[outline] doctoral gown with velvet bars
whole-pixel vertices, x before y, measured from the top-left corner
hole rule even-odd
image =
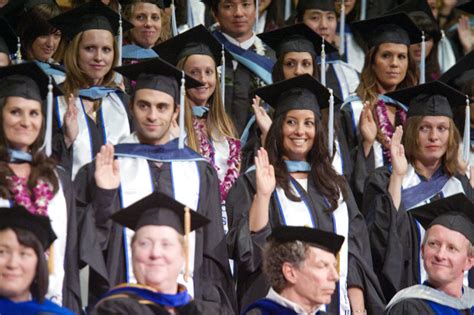
[[[211,220],[209,224],[196,231],[196,247],[193,279],[194,283],[194,298],[202,301],[217,314],[234,314],[236,307],[234,282],[231,276],[223,229],[219,194],[218,177],[212,166],[208,162],[197,161],[200,177],[200,197],[197,211]],[[108,291],[110,287],[126,282],[126,265],[123,242],[123,227],[111,221],[109,216],[121,209],[121,204],[118,190],[104,190],[97,187],[94,178],[95,166],[93,162],[82,167],[75,179],[78,207],[87,211],[91,211],[95,214],[96,226],[101,238],[100,242],[109,272],[109,284],[94,285],[95,292],[93,293],[96,298]],[[153,162],[148,161],[153,180],[154,191],[165,193],[172,196],[171,163],[163,163],[159,169]]]
[[[266,296],[270,286],[262,271],[262,250],[267,238],[271,233],[272,227],[281,226],[283,221],[275,198],[273,194],[269,208],[269,223],[260,231],[252,234],[249,229],[248,212],[251,206],[256,190],[256,184],[255,171],[250,171],[240,176],[230,191],[226,202],[229,224],[229,232],[227,236],[227,240],[230,257],[236,262],[237,274],[237,296],[241,311],[259,299]],[[385,307],[381,289],[376,276],[372,270],[372,261],[367,230],[364,220],[356,205],[349,188],[345,187],[348,191],[347,205],[349,220],[349,241],[348,246],[349,254],[347,283],[349,287],[356,286],[363,289],[366,306],[369,314],[381,314]],[[327,206],[323,196],[317,191],[312,180],[308,177],[309,192],[305,193],[303,188],[299,187],[305,199],[310,201],[312,214],[316,221],[316,227],[320,229],[333,232],[333,218],[331,213],[327,211]],[[336,292],[326,311],[332,314],[339,314],[338,294]]]
[[[438,315],[428,303],[428,302],[422,299],[407,299],[394,305],[390,310],[385,312],[384,314],[389,315],[421,315],[419,314],[428,315]],[[450,312],[451,310],[453,312],[449,314],[466,315],[470,315],[474,314],[474,307],[471,309],[460,310],[453,308],[449,308]]]
[[[388,167],[382,167],[375,170],[367,180],[363,202],[363,212],[366,218],[369,231],[374,268],[384,292],[387,301],[391,299],[398,291],[421,282],[419,266],[420,238],[416,222],[412,215],[407,211],[402,202],[398,210],[394,206],[388,189],[391,172]],[[469,199],[474,201],[474,192],[466,176],[454,176],[461,182],[464,192]],[[469,283],[474,284],[473,269],[469,273]],[[435,198],[441,198],[438,194]]]

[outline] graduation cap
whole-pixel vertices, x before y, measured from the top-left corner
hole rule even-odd
[[[310,245],[331,252],[336,256],[344,242],[344,237],[334,233],[325,231],[318,229],[300,226],[280,226],[272,229],[272,234],[267,239],[279,243],[283,243],[299,241],[306,243]]]
[[[444,73],[442,75],[439,80],[445,83],[450,85],[459,90],[462,90],[464,85],[468,82],[474,79],[474,51],[472,51],[463,57],[455,64],[449,69]]]
[[[175,104],[179,98],[180,110],[179,125],[180,129],[179,146],[180,149],[184,148],[185,128],[184,124],[185,108],[185,101],[186,89],[198,87],[204,84],[194,79],[161,58],[157,57],[152,59],[135,64],[126,65],[114,68],[114,70],[128,78],[136,81],[135,91],[142,89],[150,89],[160,91],[170,95],[174,98]]]
[[[463,106],[466,102],[466,95],[439,81],[434,81],[428,83],[408,88],[398,90],[386,94],[386,96],[390,97],[404,104],[409,106],[407,115],[408,117],[419,116],[445,116],[453,119],[453,113],[452,109],[456,106]]]
[[[422,41],[422,33],[413,21],[404,13],[398,13],[394,14],[388,15],[351,23],[352,29],[361,35],[364,40],[367,44],[369,48],[385,43],[405,44],[406,45],[414,44]]]
[[[131,80],[135,80],[136,81],[135,91],[141,89],[151,89],[160,91],[169,94],[174,98],[175,102],[179,99],[180,93],[179,85],[183,77],[183,72],[177,68],[161,58],[158,57],[135,64],[125,65],[113,69]],[[202,86],[203,84],[187,75],[184,75],[186,89]]]
[[[435,225],[441,225],[451,230],[457,231],[462,234],[474,245],[474,205],[462,192],[454,195],[434,201],[425,205],[413,209],[409,211],[420,223],[426,230]]]
[[[15,206],[11,208],[0,208],[0,230],[8,228],[20,228],[32,232],[38,239],[42,245],[45,251],[49,248],[56,238],[57,238],[52,228],[49,217],[45,216],[32,214],[22,206]]]
[[[47,98],[48,90],[49,78],[45,72],[34,62],[21,63],[23,64],[12,65],[5,67],[0,67],[0,80],[3,84],[0,84],[0,98],[12,96],[17,96],[42,102]],[[62,92],[57,85],[53,83],[53,93],[56,95],[62,95]]]
[[[275,30],[263,33],[257,35],[261,40],[275,51],[277,56],[280,56],[289,52],[307,52],[314,56],[321,55],[321,46],[324,39],[306,25],[304,23],[300,23]],[[338,50],[328,43],[325,43],[325,53],[333,53]]]
[[[121,20],[124,33],[134,27],[129,21],[122,19],[119,14],[105,5],[99,0],[93,0],[78,7],[61,14],[49,20],[49,23],[61,30],[68,39],[73,39],[78,33],[93,29],[109,30],[114,36],[117,35],[119,29],[120,21]]]
[[[463,11],[470,14],[474,14],[474,1],[467,1],[464,3],[460,4],[456,6],[456,9]]]
[[[19,39],[17,35],[11,26],[5,18],[1,17],[0,18],[0,52],[4,53],[8,55],[12,54],[17,51],[17,48],[19,43]]]
[[[135,231],[144,226],[150,225],[167,226],[174,228],[180,234],[185,236],[186,268],[184,278],[187,280],[189,269],[189,252],[188,248],[190,232],[207,224],[211,221],[197,212],[190,209],[186,206],[165,194],[157,192],[153,193],[112,215],[111,218],[116,222]]]
[[[221,63],[223,48],[223,46],[202,24],[195,27],[153,47],[153,50],[157,52],[159,56],[175,66],[182,58],[192,55],[206,55],[213,58],[217,66]]]
[[[311,76],[307,74],[299,76],[257,89],[255,93],[271,106],[276,109],[274,115],[276,117],[287,112],[287,111],[295,109],[306,109],[311,110],[320,116],[320,110],[329,107],[331,94],[329,90]],[[341,100],[334,96],[335,103],[342,103]]]
[[[137,2],[136,0],[119,0],[118,2],[123,6],[125,6],[137,3],[141,3],[145,2],[150,3],[157,5],[160,9],[164,9],[170,7],[172,1],[170,0],[149,0]]]
[[[302,13],[306,10],[313,9],[321,10],[322,11],[336,11],[335,2],[334,0],[299,0],[296,8],[297,12]]]

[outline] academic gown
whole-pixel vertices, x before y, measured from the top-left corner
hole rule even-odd
[[[249,229],[248,212],[251,206],[256,190],[256,184],[255,171],[250,171],[241,175],[230,191],[226,202],[229,224],[229,232],[227,236],[229,255],[237,264],[237,295],[241,311],[252,303],[266,295],[270,287],[262,271],[262,249],[273,227],[284,225],[274,193],[270,202],[269,217],[269,223],[259,232],[251,233]],[[370,252],[367,230],[364,220],[356,205],[348,186],[348,197],[346,201],[348,210],[349,229],[348,248],[349,253],[347,287],[356,286],[364,290],[365,303],[369,314],[382,314],[384,307],[384,302],[380,286],[372,269],[372,260]],[[303,188],[299,187],[303,194],[303,198],[310,201],[311,214],[315,220],[316,227],[324,230],[334,232],[333,219],[332,214],[326,211],[327,207],[324,198],[316,189],[311,179],[308,177],[309,190],[306,194]],[[335,314],[339,314],[339,298],[338,289],[326,311]]]
[[[74,155],[75,153],[72,144],[68,149],[64,142],[64,132],[62,126],[63,117],[60,117],[57,98],[54,108],[53,118],[53,153],[58,160],[61,166],[63,166],[72,175],[70,175],[74,180],[73,163]],[[84,112],[85,117],[89,134],[89,139],[91,151],[91,158],[95,156],[100,150],[101,146],[110,141],[109,137],[111,132],[104,124],[104,119],[102,116],[102,110],[97,111],[97,117],[96,122]],[[132,130],[132,120],[128,104],[129,96],[122,92],[117,92],[116,94],[121,101],[128,118],[130,130]],[[78,137],[80,136],[81,131],[80,129]]]
[[[172,308],[175,313],[169,311],[170,306],[166,306],[166,302],[160,299],[161,294],[149,290],[143,289],[137,290],[137,285],[129,287],[121,285],[118,290],[114,289],[105,295],[97,304],[91,312],[90,315],[111,314],[122,314],[126,315],[130,314],[151,315],[188,315],[213,314],[211,310],[206,310],[200,302],[195,300],[191,300],[186,302],[182,301],[176,301],[172,300],[170,304],[174,304]],[[167,295],[168,299],[174,298],[172,295]]]
[[[368,177],[365,189],[362,208],[366,219],[370,237],[374,269],[383,288],[386,300],[390,300],[397,291],[422,282],[420,271],[420,249],[419,245],[421,241],[416,221],[405,207],[402,201],[398,211],[394,206],[388,189],[391,172],[388,167],[382,167],[377,169]],[[466,176],[454,176],[461,184],[465,194],[470,200],[474,200],[474,192]],[[469,273],[469,280],[472,286],[473,280],[473,269]],[[442,196],[438,193],[433,199],[438,199]]]
[[[39,303],[34,300],[23,302],[14,302],[4,298],[0,298],[0,314],[5,315],[37,315],[48,314],[65,315],[69,315],[78,314],[77,312],[75,313],[68,309],[60,306],[46,299],[43,303]]]
[[[200,197],[197,211],[211,220],[209,224],[196,232],[196,249],[194,261],[194,298],[201,300],[215,309],[214,314],[233,314],[236,307],[234,292],[234,284],[231,277],[223,230],[218,183],[216,172],[210,164],[204,161],[197,161],[200,177]],[[118,190],[104,190],[97,187],[94,179],[95,165],[93,161],[81,168],[75,180],[78,208],[84,211],[94,213],[98,232],[100,236],[100,242],[109,272],[109,282],[111,286],[126,282],[126,266],[123,242],[123,227],[109,220],[109,216],[121,209],[121,203]],[[170,163],[163,163],[161,167],[157,167],[154,162],[148,161],[152,176],[154,190],[173,196],[171,181]],[[101,287],[94,283],[93,294],[97,298],[111,288],[104,282]]]
[[[452,297],[443,292],[432,287],[427,283],[424,284],[412,286],[401,291],[394,297],[388,306],[384,314],[389,315],[416,315],[420,314],[433,315],[470,315],[474,314],[474,289],[466,287],[463,287],[463,295],[459,298]]]

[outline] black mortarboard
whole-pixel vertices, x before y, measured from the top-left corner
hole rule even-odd
[[[314,56],[320,55],[321,53],[322,37],[320,36],[305,24],[301,23],[281,28],[276,30],[263,33],[257,35],[262,41],[273,49],[276,53],[277,57],[289,52],[307,52]],[[325,52],[328,54],[336,52],[338,50],[325,41]]]
[[[413,209],[409,211],[420,223],[426,230],[434,225],[441,225],[451,230],[457,231],[462,234],[474,245],[474,205],[462,192],[451,196],[434,201],[430,203]]]
[[[328,89],[311,76],[306,74],[282,81],[258,89],[254,92],[271,106],[276,109],[274,115],[276,117],[287,112],[287,111],[295,109],[306,109],[314,111],[318,115],[320,116],[320,110],[329,107],[329,103],[330,93]],[[334,95],[334,104],[342,103],[343,102]]]
[[[467,1],[456,6],[456,9],[463,11],[470,14],[474,14],[474,1],[470,0],[472,1]]]
[[[10,55],[17,51],[18,38],[15,32],[5,18],[1,17],[0,18],[0,52]]]
[[[0,208],[0,230],[8,228],[20,228],[32,232],[38,239],[42,245],[45,251],[49,248],[55,239],[57,238],[52,228],[49,217],[45,216],[32,214],[22,206],[15,206],[11,208]]]
[[[463,57],[454,65],[443,74],[439,79],[441,81],[459,90],[462,90],[465,83],[474,79],[474,51],[472,51]]]
[[[306,10],[313,9],[315,9],[323,11],[336,11],[335,2],[334,0],[299,0],[296,8],[297,12],[302,13]]]
[[[78,7],[61,14],[49,20],[49,23],[61,30],[68,39],[72,39],[79,33],[87,30],[96,29],[101,29],[110,31],[113,35],[117,35],[120,17],[119,14],[104,4],[99,0],[93,0]],[[135,27],[130,22],[122,18],[123,33]]]
[[[432,11],[429,5],[426,0],[408,0],[388,11],[386,14],[404,13],[408,14],[412,12],[420,11],[425,13],[432,21],[436,22],[436,20],[432,13]]]
[[[164,92],[172,96],[177,103],[180,98],[180,84],[183,72],[161,58],[155,58],[135,64],[125,65],[113,69],[128,78],[136,81],[135,91],[141,89],[151,89]],[[203,84],[187,75],[185,75],[186,85],[186,89],[202,86]]]
[[[142,0],[138,2],[139,1],[131,0],[119,0],[119,3],[123,6],[134,4],[134,2],[139,3],[146,2],[151,3],[157,5],[160,9],[164,9],[170,7],[172,1],[170,0],[145,0],[147,1]]]
[[[34,62],[25,63],[4,67],[0,67],[0,81],[2,82],[0,85],[0,98],[12,96],[18,96],[23,98],[36,100],[41,102],[47,98],[49,78],[41,68]],[[56,95],[62,95],[61,90],[53,83],[53,93]]]
[[[386,96],[390,97],[404,104],[409,106],[407,115],[408,117],[419,116],[445,116],[453,118],[453,113],[452,108],[459,106],[464,106],[466,103],[466,95],[439,81],[433,81],[428,83],[419,85],[412,87],[398,90],[386,94]]]
[[[325,231],[318,229],[300,226],[280,226],[272,229],[272,233],[268,239],[278,243],[282,243],[300,241],[310,245],[331,252],[336,256],[344,242],[344,237],[334,233]]]
[[[172,64],[176,65],[178,61],[185,57],[196,54],[205,55],[212,57],[217,65],[221,64],[222,52],[222,45],[202,24],[197,26],[153,47],[153,50],[157,52],[159,56]]]
[[[186,206],[165,194],[157,192],[155,192],[112,215],[114,221],[135,231],[144,226],[149,225],[163,225],[172,227],[179,233],[184,235],[185,217],[185,210]],[[190,231],[195,230],[211,222],[207,218],[193,210],[190,209]]]
[[[395,13],[397,14],[388,15],[351,23],[352,29],[361,35],[364,40],[367,44],[369,48],[385,43],[403,44],[408,45],[421,42],[422,38],[422,33],[413,21],[404,13]]]
[[[50,4],[55,5],[57,6],[57,2],[54,0],[15,0],[13,1],[9,1],[8,4],[3,7],[0,11],[0,15],[11,16],[11,15],[16,16],[17,16],[23,12],[25,12],[38,5],[44,5],[42,4],[52,5]]]

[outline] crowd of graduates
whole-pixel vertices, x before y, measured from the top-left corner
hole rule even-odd
[[[469,16],[474,13],[474,1],[422,0],[280,0],[112,0],[106,1],[0,0],[0,314],[341,314],[474,314],[474,104],[474,37]]]

